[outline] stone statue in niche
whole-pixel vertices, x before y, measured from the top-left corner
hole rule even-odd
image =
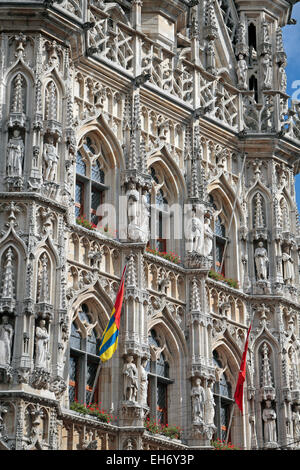
[[[255,251],[254,258],[255,256],[255,262],[257,274],[257,279],[260,280],[266,280],[267,278],[267,273],[269,260],[267,255],[267,251],[264,247],[264,245],[262,241],[258,242],[258,246]]]
[[[248,89],[247,74],[248,67],[244,57],[243,54],[239,54],[236,70],[238,81],[238,88],[244,90]]]
[[[127,205],[128,227],[128,238],[131,240],[137,241],[139,237],[139,233],[138,214],[140,195],[132,182],[126,194],[127,196]]]
[[[287,64],[285,60],[284,62],[280,64],[278,72],[278,75],[279,89],[281,92],[286,93],[287,83],[287,75],[285,69],[285,68]]]
[[[149,238],[149,212],[147,199],[147,195],[145,191],[141,196],[139,192],[132,182],[126,194],[128,199],[127,213],[128,221],[128,239],[133,241],[146,243]]]
[[[201,245],[203,238],[203,224],[200,218],[196,216],[196,212],[194,209],[192,213],[191,224],[191,234],[190,236],[191,240],[191,244],[190,251],[194,251],[200,254],[201,254]]]
[[[261,62],[263,74],[263,88],[266,89],[270,89],[272,86],[272,63],[271,58],[269,54],[265,54],[261,59]]]
[[[214,423],[215,409],[215,404],[212,387],[213,389],[213,381],[209,379],[207,386],[206,392],[205,411],[205,423],[208,425],[213,425]]]
[[[142,197],[141,197],[140,218],[140,241],[146,243],[148,242],[149,238],[149,206],[147,196],[147,191],[143,191]]]
[[[137,401],[138,381],[138,374],[136,365],[135,365],[133,356],[129,355],[126,359],[126,363],[125,363],[123,368],[124,390],[124,398],[126,401],[135,402]]]
[[[262,416],[264,424],[264,442],[267,443],[276,443],[277,441],[276,422],[276,418],[277,418],[275,410],[272,408],[272,404],[270,400],[267,400],[265,404],[265,408],[264,408]]]
[[[300,406],[297,404],[294,409],[292,414],[293,430],[293,439],[296,444],[296,447],[300,448],[300,441],[299,443],[300,437],[300,414],[299,412]]]
[[[204,409],[205,401],[206,397],[204,388],[201,385],[201,379],[196,377],[195,384],[192,388],[191,392],[192,402],[192,407],[193,423],[196,424],[202,424],[204,421]]]
[[[147,360],[145,357],[141,362],[140,371],[140,396],[141,404],[146,405],[147,405],[147,400],[148,380],[148,375],[146,370]]]
[[[13,130],[13,134],[8,143],[7,148],[7,176],[20,177],[22,176],[23,172],[24,148],[23,140],[20,134],[20,130],[17,128]]]
[[[9,366],[11,361],[11,350],[13,335],[14,331],[12,326],[9,322],[9,320],[8,316],[4,315],[2,318],[2,323],[0,326],[0,367],[3,366]]]
[[[43,159],[44,157],[45,167],[44,176],[45,180],[50,181],[54,181],[56,178],[56,174],[58,161],[59,157],[58,156],[56,147],[54,144],[54,139],[51,135],[49,138],[48,136],[48,142],[44,144]]]
[[[204,220],[204,236],[203,255],[205,256],[209,256],[211,253],[213,245],[213,239],[214,235],[212,230],[210,226],[210,223],[211,221],[209,217],[205,217]]]
[[[290,250],[288,246],[284,246],[282,255],[283,267],[283,277],[285,284],[292,284],[292,283],[294,279],[294,262],[290,254]]]
[[[46,326],[45,320],[41,319],[38,324],[35,331],[35,347],[36,345],[35,354],[35,367],[47,369],[47,363],[49,358],[48,347],[49,339],[49,335]]]

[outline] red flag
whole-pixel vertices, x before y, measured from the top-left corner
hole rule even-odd
[[[251,325],[250,324],[247,334],[244,351],[243,353],[238,379],[234,396],[235,401],[239,408],[241,412],[242,414],[243,412],[243,392],[244,384],[246,373],[246,359],[248,348],[248,342],[249,334],[251,329]]]

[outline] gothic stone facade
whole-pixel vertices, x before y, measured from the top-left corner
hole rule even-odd
[[[299,336],[300,298],[298,264],[299,236],[294,184],[300,148],[300,104],[290,103],[286,91],[286,61],[281,28],[292,23],[292,0],[118,0],[43,0],[1,2],[0,65],[1,126],[0,139],[0,290],[0,449],[210,449],[212,439],[225,437],[247,329],[251,324],[243,416],[235,406],[229,439],[242,449],[299,448],[300,435]],[[117,353],[102,366],[93,400],[116,418],[110,424],[72,410],[72,401],[89,402],[97,365],[97,346],[110,316],[124,265],[127,264],[125,298]],[[147,417],[182,429],[178,440],[149,432],[143,425]]]

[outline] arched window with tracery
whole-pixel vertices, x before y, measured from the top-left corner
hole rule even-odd
[[[226,243],[226,231],[224,223],[222,223],[222,218],[219,216],[216,217],[214,231],[215,232],[214,247],[214,259],[215,267],[216,271],[221,273],[221,274],[225,275],[225,262],[224,255]]]
[[[103,147],[99,138],[92,134],[87,134],[81,141],[76,156],[76,176],[75,199],[75,214],[76,218],[82,216],[96,226],[101,220],[102,216],[101,211],[101,207],[104,203],[105,199],[105,192],[108,188],[106,181],[106,174],[107,164],[104,153]]]
[[[89,403],[99,361],[98,355],[100,340],[100,334],[96,329],[97,322],[95,322],[88,304],[82,304],[76,313],[71,326],[70,346],[69,369],[69,399],[70,403],[77,400],[83,403]],[[98,402],[98,391],[96,387],[92,402]]]
[[[214,389],[215,413],[215,423],[216,428],[215,437],[225,441],[226,438],[229,424],[231,408],[233,405],[234,401],[232,398],[232,389],[231,385],[228,380],[226,374],[226,366],[222,362],[216,349],[213,353],[213,360],[216,367],[216,375],[217,379],[214,385]],[[230,435],[229,433],[229,441],[230,439]]]
[[[213,263],[215,271],[220,273],[225,276],[226,269],[225,268],[225,259],[226,237],[226,229],[224,217],[223,213],[219,211],[217,206],[212,195],[210,195],[210,201],[213,207],[216,211],[220,212],[214,219],[212,226],[214,232],[213,251],[212,256],[213,254]]]
[[[163,351],[163,348],[157,336],[156,332],[153,328],[150,333],[149,341],[150,349],[152,346],[152,351],[156,352],[155,359],[153,354],[151,357],[150,362],[148,362],[146,369],[148,373],[148,405],[150,408],[150,414],[155,421],[164,424],[168,424],[168,386],[174,381],[170,379],[169,372],[169,364]]]
[[[163,175],[152,166],[150,169],[153,183],[152,190],[148,197],[148,202],[151,208],[150,227],[151,239],[149,243],[151,247],[161,252],[165,252],[167,251],[170,227],[170,215],[168,197],[168,192]]]

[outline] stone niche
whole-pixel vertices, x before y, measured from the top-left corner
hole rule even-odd
[[[177,20],[184,12],[180,1],[174,0],[143,0],[142,13],[142,32],[144,33],[158,44],[164,47],[171,49],[175,43],[177,28]]]

